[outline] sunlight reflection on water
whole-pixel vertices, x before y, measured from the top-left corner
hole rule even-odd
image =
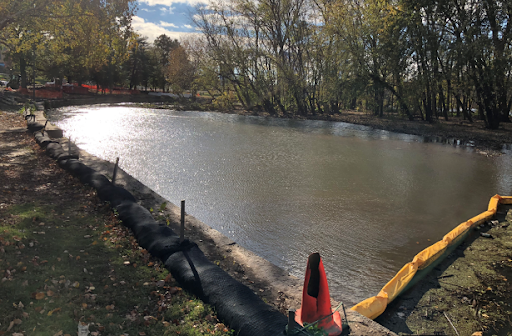
[[[50,115],[81,148],[110,162],[119,157],[122,168],[175,204],[186,198],[188,212],[247,248],[302,278],[309,252],[321,252],[328,273],[331,295],[350,304],[376,294],[395,273],[419,251],[440,238],[452,227],[486,209],[489,197],[497,193],[511,194],[512,172],[509,155],[491,158],[472,153],[472,149],[427,143],[420,137],[377,130],[363,126],[320,121],[302,121],[230,115],[217,113],[158,110],[124,106],[85,106],[59,109]]]

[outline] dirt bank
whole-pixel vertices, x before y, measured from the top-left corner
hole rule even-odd
[[[343,122],[367,126],[378,129],[394,132],[416,135],[425,137],[425,142],[437,142],[453,145],[473,147],[481,154],[488,155],[496,155],[503,149],[512,149],[512,123],[501,123],[500,128],[496,130],[492,130],[486,129],[483,121],[475,120],[472,124],[461,118],[453,117],[448,121],[441,119],[431,123],[420,120],[410,121],[393,114],[387,115],[381,118],[369,113],[356,111],[344,111],[339,114],[333,115],[319,115],[303,117],[291,116],[279,116],[288,118],[320,120]],[[266,113],[262,112],[251,112],[241,110],[237,111],[229,111],[226,113],[234,113],[244,115],[251,115],[270,116]]]
[[[491,222],[474,231],[466,240],[424,279],[392,302],[384,313],[375,320],[396,333],[405,334],[453,335],[471,335],[476,332],[483,332],[475,335],[512,335],[512,206],[500,205],[495,222]]]

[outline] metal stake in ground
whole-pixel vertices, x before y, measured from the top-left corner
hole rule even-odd
[[[114,167],[112,180],[112,184],[115,185],[115,182],[118,168],[119,158],[118,156],[116,159],[115,167],[114,165]]]
[[[182,200],[181,203],[181,218],[180,235],[180,243],[184,241],[185,219],[185,200]]]

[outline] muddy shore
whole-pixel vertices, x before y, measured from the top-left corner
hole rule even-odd
[[[381,118],[377,117],[370,113],[357,111],[344,111],[339,114],[333,115],[319,115],[303,117],[291,116],[279,116],[277,117],[301,119],[321,120],[339,122],[343,122],[367,126],[377,129],[393,132],[415,135],[424,137],[424,142],[434,142],[443,143],[455,146],[461,146],[473,148],[480,154],[487,155],[498,155],[503,149],[512,150],[512,123],[502,123],[499,129],[495,130],[490,130],[486,128],[484,122],[480,120],[476,120],[472,123],[457,117],[453,117],[448,121],[441,119],[431,123],[425,121],[419,120],[410,121],[395,114],[388,114]],[[245,115],[253,115],[269,117],[268,113],[260,112],[250,112],[242,110],[235,110],[224,112]]]

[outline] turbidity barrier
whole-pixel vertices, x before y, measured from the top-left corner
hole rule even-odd
[[[443,239],[426,248],[415,256],[412,261],[406,264],[381,290],[376,296],[367,299],[350,308],[371,319],[375,319],[384,312],[388,304],[393,301],[396,297],[410,288],[420,280],[437,265],[461,243],[468,235],[472,229],[490,219],[496,214],[497,210],[498,204],[512,204],[512,196],[504,196],[496,195],[491,198],[488,206],[488,210],[462,223],[445,235]]]
[[[106,177],[79,161],[77,154],[63,148],[58,141],[54,141],[45,134],[43,125],[34,121],[28,121],[27,126],[29,130],[33,132],[37,143],[46,150],[47,155],[56,160],[61,167],[80,179],[82,183],[87,184],[94,188],[102,201],[109,202],[112,208],[116,210],[122,223],[131,229],[140,246],[146,249],[154,256],[160,259],[165,266],[182,287],[199,297],[203,301],[213,306],[219,319],[235,331],[236,335],[245,336],[282,335],[288,322],[288,318],[261,300],[251,289],[234,279],[222,269],[210,261],[194,242],[182,238],[165,224],[157,223],[150,212],[142,206],[138,204],[134,196],[124,188],[116,186]]]

